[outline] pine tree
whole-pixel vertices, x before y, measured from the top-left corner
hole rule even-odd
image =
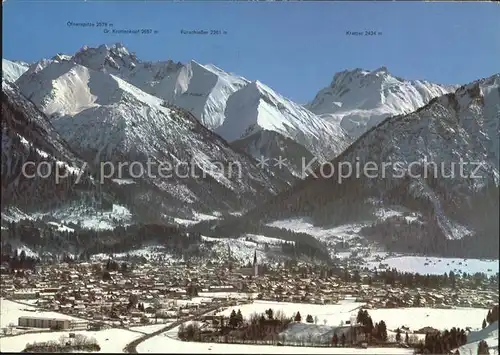
[[[366,310],[366,314],[365,311],[363,309],[359,309],[357,316],[357,323],[364,324],[365,324],[366,316],[368,315]]]
[[[398,344],[401,340],[401,332],[400,328],[397,328],[396,332],[396,336],[395,337],[397,343],[398,341]]]
[[[382,319],[379,323],[379,338],[384,341],[387,341],[387,328],[385,323]]]
[[[237,324],[237,315],[235,310],[233,309],[230,315],[229,320],[229,324],[231,327],[236,328]]]
[[[243,324],[243,317],[240,309],[239,308],[236,314],[237,325],[240,326]]]
[[[295,322],[301,322],[301,317],[300,312],[297,312],[295,316]]]
[[[482,324],[482,329],[486,328],[486,324],[487,326],[486,321],[484,318]]]
[[[477,355],[489,355],[489,348],[487,342],[483,340],[481,340],[478,345]]]

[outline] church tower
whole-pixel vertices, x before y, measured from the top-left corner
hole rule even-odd
[[[254,268],[254,277],[257,277],[258,275],[258,271],[257,256],[256,251],[255,249],[254,256],[253,264]]]

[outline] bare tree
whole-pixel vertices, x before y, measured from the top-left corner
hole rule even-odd
[[[61,335],[58,340],[59,340],[59,344],[60,346],[64,346],[66,344],[67,338],[65,335]]]
[[[312,332],[308,332],[307,337],[307,339],[308,345],[312,345],[313,339],[313,334]]]
[[[279,310],[275,311],[274,316],[274,318],[282,322],[286,319],[286,317],[284,313],[280,308]]]

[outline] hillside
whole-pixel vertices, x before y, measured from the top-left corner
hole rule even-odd
[[[91,198],[93,183],[86,168],[84,161],[75,154],[64,140],[56,131],[45,115],[21,94],[16,86],[10,82],[2,81],[2,215],[11,208],[20,208],[32,211],[35,205],[40,210],[48,209],[60,205],[62,201],[78,201],[86,195]],[[56,169],[61,178],[56,181]],[[74,184],[79,179],[79,186],[75,188]],[[43,168],[37,173],[39,165]]]
[[[241,230],[256,223],[302,217],[310,219],[317,225],[338,225],[359,222],[370,224],[360,232],[366,237],[386,245],[395,250],[440,254],[469,255],[498,257],[498,222],[499,132],[500,74],[461,87],[454,93],[438,97],[414,113],[389,118],[364,134],[338,157],[328,164],[316,170],[314,174],[241,218],[220,226],[220,231]],[[382,218],[375,213],[380,207],[390,208],[395,206],[416,214],[418,218],[409,221],[401,217]],[[348,175],[347,163],[354,169],[358,166],[362,167],[359,174]],[[459,166],[460,161],[467,162],[460,173]],[[436,163],[428,166],[426,175],[423,168],[428,163]],[[363,172],[364,165],[369,167],[368,173]],[[339,168],[344,177],[339,181]],[[332,174],[331,167],[336,168]]]

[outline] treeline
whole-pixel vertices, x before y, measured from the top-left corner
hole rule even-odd
[[[298,268],[296,260],[288,260],[283,263],[285,269],[291,269],[296,268],[296,272],[302,277],[306,277],[312,273],[326,277],[336,276],[341,280],[345,282],[352,282],[370,285],[374,283],[381,283],[393,286],[398,285],[410,288],[424,287],[433,288],[438,288],[449,287],[454,288],[466,282],[470,283],[474,286],[488,284],[493,286],[498,285],[498,274],[490,276],[480,272],[472,274],[464,273],[456,273],[452,271],[439,275],[424,274],[398,271],[396,268],[371,271],[366,267],[351,271],[336,264],[330,265],[302,265]],[[370,275],[362,277],[362,273]]]
[[[393,286],[397,284],[408,288],[423,287],[435,288],[448,287],[456,288],[457,280],[460,276],[451,271],[449,274],[445,273],[442,275],[433,275],[429,274],[423,275],[418,273],[400,272],[396,268],[380,271],[375,271],[372,276],[368,278],[366,283],[370,284],[371,282],[376,281]]]
[[[188,233],[174,225],[146,224],[135,224],[128,226],[119,226],[110,231],[99,231],[99,240],[94,240],[93,245],[85,249],[85,253],[92,255],[101,253],[110,254],[127,252],[134,249],[142,247],[145,242],[152,241],[157,242],[164,247],[171,253],[175,255],[183,255],[188,248],[201,242],[201,235],[194,233]],[[190,250],[190,253],[196,254],[195,250]],[[89,234],[94,234],[97,232],[93,231]]]
[[[37,247],[43,245],[47,243],[42,236],[43,236],[42,231],[44,227],[44,223],[40,221],[37,222],[25,219],[17,222],[7,222],[6,229],[2,229],[2,240],[5,241],[14,240],[19,241],[24,244],[31,247]],[[12,253],[13,249],[12,245],[8,242],[2,244],[2,250],[9,250],[8,253]]]
[[[22,353],[61,353],[68,352],[66,353],[75,352],[98,352],[102,349],[98,344],[96,339],[87,337],[81,334],[76,334],[69,337],[63,336],[60,337],[59,341],[38,342],[28,343]]]
[[[187,233],[185,229],[176,225],[152,224],[134,224],[126,226],[118,226],[110,230],[95,230],[82,227],[78,224],[64,224],[74,230],[66,229],[60,230],[42,220],[23,220],[18,222],[12,222],[7,225],[7,229],[1,231],[6,240],[17,240],[35,249],[46,247],[52,250],[61,250],[61,257],[65,254],[62,250],[67,250],[69,245],[83,251],[76,258],[80,260],[87,260],[91,255],[103,253],[108,254],[127,252],[143,246],[145,242],[154,241],[167,248],[169,252],[175,255],[182,255],[188,250],[190,255],[196,256],[198,248],[192,248],[202,242],[201,235],[197,233]],[[7,242],[2,245],[8,250],[13,250],[12,246]]]
[[[408,220],[403,216],[392,216],[383,221],[379,221],[369,226],[361,228],[360,234],[372,240],[387,246],[394,252],[409,252],[427,255],[443,255],[439,251],[446,250],[447,239],[443,234],[438,222],[432,218],[423,217],[424,221],[413,222]]]
[[[426,333],[424,342],[419,344],[416,348],[416,354],[449,354],[451,350],[455,349],[466,344],[467,342],[467,335],[465,329],[462,329],[453,327],[451,330],[446,330],[443,332]]]
[[[498,275],[489,277],[484,273],[479,273],[469,274],[465,272],[461,274],[451,271],[442,275],[435,275],[404,272],[401,272],[393,268],[381,271],[376,270],[368,277],[361,279],[360,270],[355,270],[352,274],[346,270],[337,270],[336,275],[346,282],[356,282],[370,285],[373,283],[382,283],[393,286],[398,285],[410,288],[424,287],[427,288],[440,288],[447,287],[456,288],[458,284],[466,282],[472,283],[472,287],[478,287],[483,284],[498,285]],[[367,268],[361,269],[361,271],[368,272]]]

